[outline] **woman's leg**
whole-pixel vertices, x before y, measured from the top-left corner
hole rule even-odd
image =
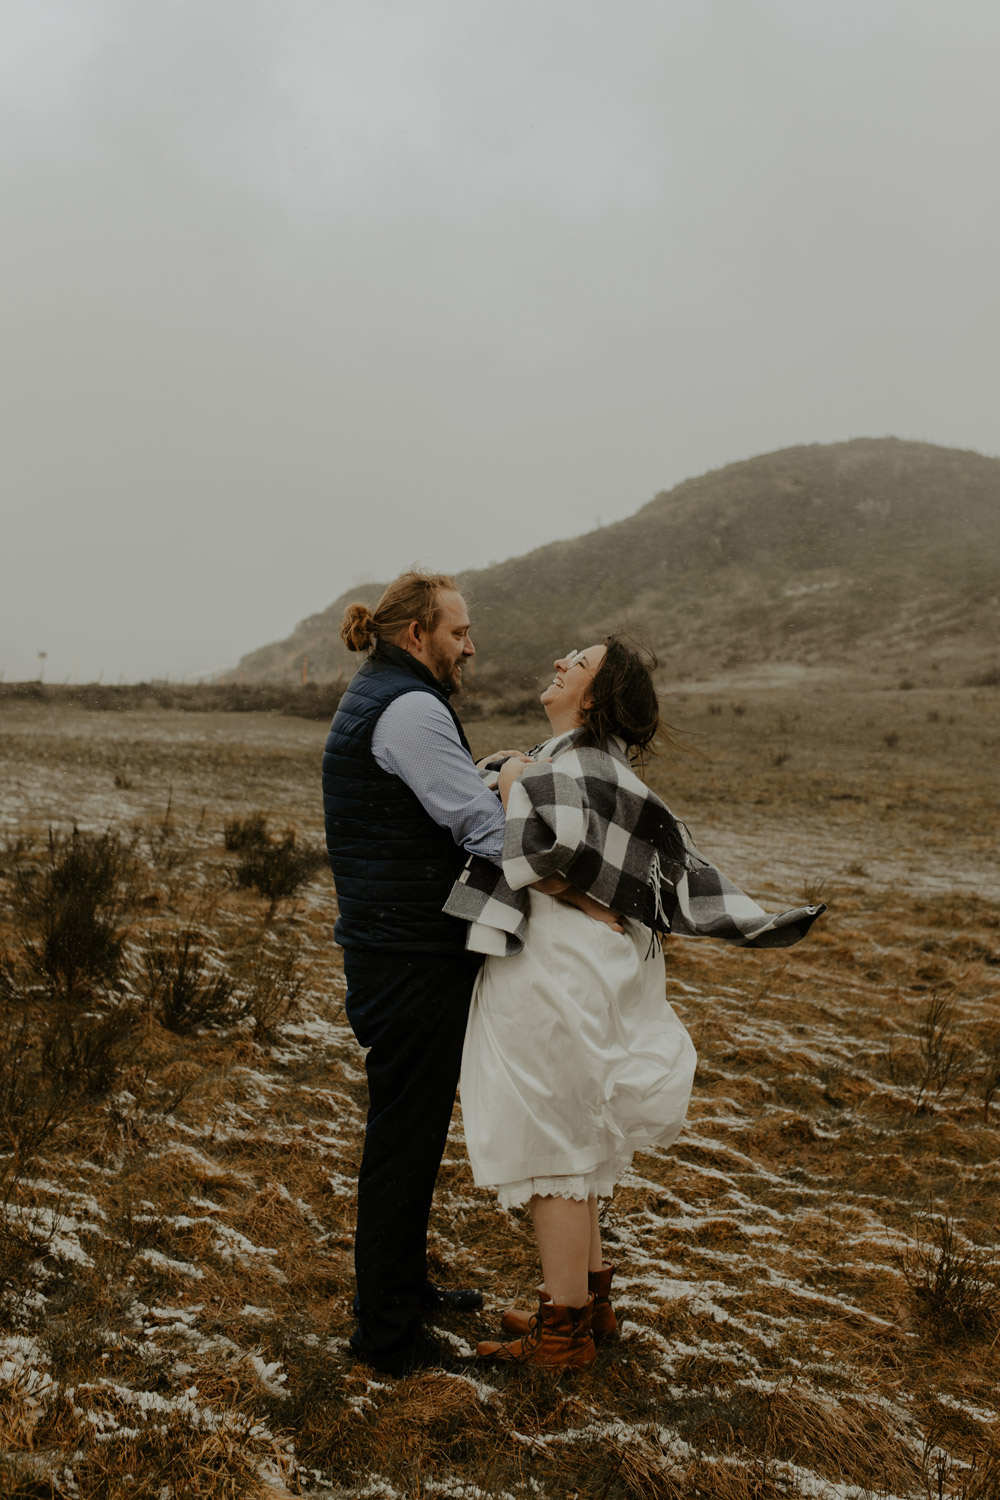
[[[600,1272],[604,1267],[604,1262],[599,1223],[599,1202],[596,1196],[591,1196],[588,1201],[590,1224],[590,1232],[588,1270],[592,1272]]]
[[[591,1200],[577,1200],[535,1195],[530,1199],[530,1209],[542,1266],[544,1288],[555,1305],[580,1308],[588,1301],[588,1269],[593,1231],[590,1204]]]

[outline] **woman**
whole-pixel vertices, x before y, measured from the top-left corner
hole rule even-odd
[[[471,860],[445,908],[470,920],[469,947],[487,953],[473,996],[463,1060],[461,1094],[468,1151],[477,1185],[494,1187],[503,1206],[529,1205],[544,1274],[537,1314],[509,1308],[502,1325],[513,1340],[479,1344],[479,1356],[542,1365],[583,1366],[596,1359],[596,1344],[617,1328],[609,1293],[613,1268],[604,1261],[597,1211],[640,1147],[670,1145],[682,1129],[697,1060],[688,1033],[665,1000],[664,960],[656,932],[704,933],[751,946],[783,946],[800,938],[822,907],[768,916],[693,851],[671,813],[631,769],[659,731],[659,708],[649,660],[623,637],[612,634],[604,642],[555,661],[556,676],[541,698],[554,735],[534,752],[534,763],[510,760],[499,769],[499,789],[507,814],[502,873],[485,861]]]

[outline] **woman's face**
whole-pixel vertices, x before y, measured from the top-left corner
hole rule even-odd
[[[582,722],[581,709],[587,698],[591,684],[606,654],[606,647],[601,643],[579,651],[574,651],[554,662],[556,673],[552,682],[542,694],[540,700],[553,726],[559,730],[577,726]]]

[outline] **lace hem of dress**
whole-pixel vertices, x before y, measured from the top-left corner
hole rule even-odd
[[[578,1201],[596,1197],[612,1197],[616,1183],[630,1166],[632,1151],[622,1158],[612,1158],[586,1173],[545,1177],[536,1177],[495,1185],[501,1207],[506,1209],[525,1206],[533,1196],[556,1197]]]

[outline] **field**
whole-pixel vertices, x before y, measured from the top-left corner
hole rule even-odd
[[[331,878],[321,863],[318,770],[325,724],[271,713],[189,713],[180,708],[98,712],[56,701],[0,701],[0,1274],[0,1490],[5,1496],[161,1500],[234,1496],[577,1497],[581,1500],[887,1500],[892,1497],[1000,1498],[1000,1011],[1000,883],[995,858],[1000,702],[995,688],[883,688],[802,673],[800,680],[742,689],[735,680],[685,685],[669,706],[682,748],[651,763],[648,775],[709,856],[768,907],[823,898],[831,909],[800,948],[758,955],[705,942],[667,940],[668,997],[693,1034],[701,1060],[688,1126],[672,1151],[641,1153],[605,1215],[622,1336],[577,1377],[470,1366],[467,1374],[374,1379],[349,1361],[353,1190],[364,1120],[364,1062],[346,1024]],[[457,1111],[431,1229],[439,1280],[483,1289],[486,1312],[440,1325],[459,1354],[494,1332],[501,1307],[531,1297],[539,1276],[526,1219],[503,1213],[470,1182]],[[540,718],[471,720],[475,751],[542,737]]]

